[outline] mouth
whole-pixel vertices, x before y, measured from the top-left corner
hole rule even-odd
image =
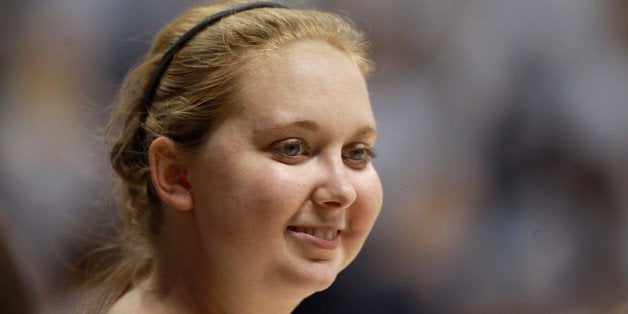
[[[307,234],[314,237],[329,241],[333,240],[339,236],[343,231],[336,229],[310,228],[293,226],[289,226],[288,229],[289,231]]]

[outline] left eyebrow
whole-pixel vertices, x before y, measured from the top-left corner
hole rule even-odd
[[[355,138],[359,137],[374,134],[376,137],[378,133],[377,132],[373,127],[369,126],[367,126],[360,128],[354,135]]]

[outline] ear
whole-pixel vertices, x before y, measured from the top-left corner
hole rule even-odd
[[[177,156],[177,151],[172,140],[165,137],[159,137],[152,142],[149,148],[149,161],[152,183],[155,191],[161,200],[170,205],[176,209],[184,211],[192,209],[194,204],[191,185],[187,180],[187,175],[184,168],[178,162],[181,156]]]

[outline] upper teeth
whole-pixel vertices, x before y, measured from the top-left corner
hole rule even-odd
[[[305,233],[321,239],[330,240],[334,239],[338,233],[338,230],[327,230],[312,228],[308,228],[296,227],[295,231]]]

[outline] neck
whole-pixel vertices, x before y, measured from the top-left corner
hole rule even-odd
[[[202,247],[202,242],[195,226],[193,211],[181,212],[165,209],[164,214],[166,215],[158,246],[161,252],[159,256],[155,271],[144,289],[145,299],[155,304],[161,303],[164,308],[170,308],[172,312],[205,313],[290,313],[299,303],[304,298],[300,296],[288,298],[285,296],[292,296],[295,292],[271,286],[273,284],[260,279],[242,276],[242,271],[238,272],[227,265],[220,265],[212,262],[211,253]]]

